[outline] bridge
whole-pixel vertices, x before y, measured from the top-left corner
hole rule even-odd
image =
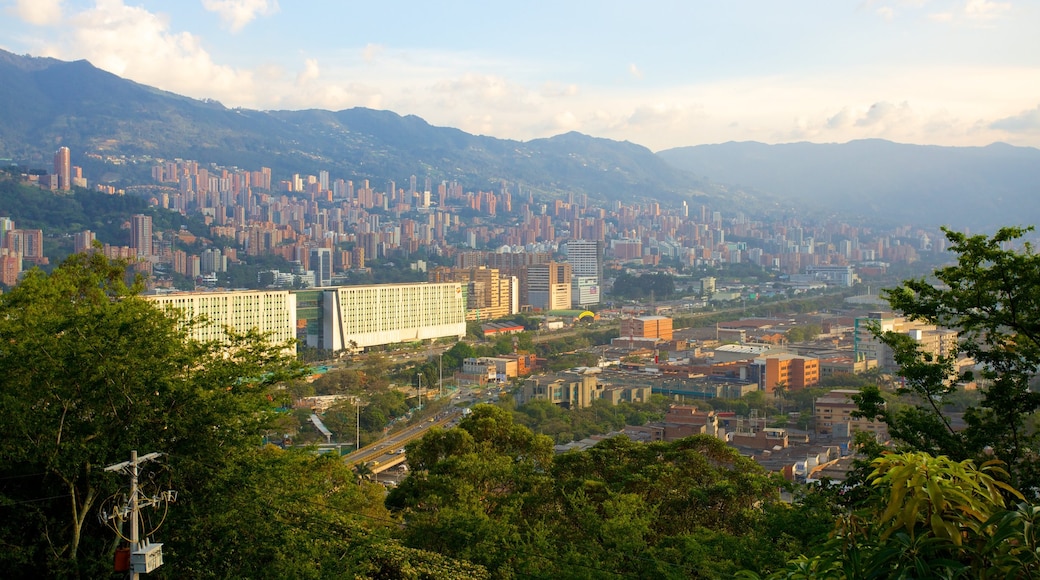
[[[462,415],[462,411],[458,409],[452,409],[434,418],[425,420],[421,423],[379,440],[352,453],[343,456],[343,461],[351,466],[361,463],[368,463],[373,473],[379,473],[404,462],[406,458],[404,451],[405,445],[422,437],[431,428],[435,426],[442,427]]]

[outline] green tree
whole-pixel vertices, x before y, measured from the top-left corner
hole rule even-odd
[[[774,574],[771,578],[1006,578],[1017,579],[1034,578],[1040,571],[1040,560],[1037,555],[1038,535],[1031,525],[1040,519],[1040,508],[1021,501],[1022,495],[1005,482],[1008,476],[997,461],[989,461],[978,466],[970,460],[957,461],[920,452],[887,453],[873,460],[867,481],[870,497],[863,507],[839,517],[831,537],[811,554],[792,561],[786,570]],[[1020,503],[1013,506],[1008,503],[1017,499]]]
[[[270,345],[260,334],[230,335],[228,344],[193,342],[176,318],[135,295],[141,284],[125,284],[125,264],[95,256],[73,255],[50,275],[31,270],[17,287],[0,297],[0,375],[4,376],[0,397],[0,504],[6,505],[0,528],[0,565],[10,576],[100,576],[108,573],[115,537],[97,521],[98,504],[127,483],[101,468],[128,459],[131,450],[166,452],[165,468],[155,472],[164,486],[177,489],[185,506],[206,505],[206,484],[244,450],[257,447],[273,415],[272,385],[300,374],[301,368],[283,354],[282,345]]]
[[[935,282],[924,279],[910,279],[885,294],[892,307],[910,318],[958,331],[957,351],[935,355],[921,352],[911,337],[890,332],[877,334],[893,351],[905,384],[901,392],[916,395],[917,405],[896,414],[868,401],[861,410],[866,415],[887,421],[891,432],[915,448],[962,459],[981,456],[987,447],[994,449],[997,457],[1008,462],[1009,470],[1019,486],[1040,489],[1040,461],[1034,452],[1040,440],[1026,421],[1040,406],[1040,394],[1028,388],[1040,366],[1040,258],[1027,241],[1019,250],[1011,246],[1032,228],[1001,228],[994,236],[970,236],[944,229],[957,263],[934,270]],[[954,361],[961,354],[974,359],[980,367],[981,403],[966,410],[967,430],[956,431],[944,413],[944,405],[956,391]]]

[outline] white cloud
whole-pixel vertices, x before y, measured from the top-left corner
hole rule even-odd
[[[964,15],[969,19],[979,21],[987,21],[998,17],[1012,8],[1010,2],[998,2],[991,0],[967,0],[964,9]]]
[[[274,72],[270,67],[259,73],[217,64],[203,47],[198,37],[189,33],[171,31],[167,18],[136,6],[127,6],[120,0],[97,0],[94,7],[69,17],[66,22],[67,30],[58,40],[58,44],[43,45],[43,55],[69,59],[85,58],[100,68],[144,84],[199,98],[211,98],[244,106],[258,106],[261,95],[253,78]]]
[[[418,115],[435,125],[456,127],[469,132],[525,140],[575,130],[592,135],[635,142],[657,150],[676,146],[735,140],[774,142],[801,139],[842,142],[874,136],[903,142],[978,145],[1000,140],[1026,145],[1040,145],[1040,133],[1032,129],[1040,87],[1040,67],[958,66],[920,68],[888,66],[822,70],[812,74],[762,76],[669,84],[617,83],[616,77],[597,85],[543,63],[497,57],[492,53],[401,49],[377,44],[347,47],[305,60],[256,63],[249,68],[230,67],[213,56],[197,35],[172,29],[166,17],[120,0],[98,0],[92,8],[64,18],[65,33],[52,39],[40,34],[42,50],[33,53],[70,60],[86,58],[98,66],[132,80],[196,98],[214,98],[228,105],[262,109],[323,108],[333,110],[362,106]],[[911,5],[890,2],[898,19]],[[966,4],[958,2],[960,22]],[[633,63],[628,72],[640,71]]]
[[[897,122],[905,121],[907,117],[912,116],[908,103],[904,102],[898,105],[887,102],[878,102],[871,105],[853,124],[858,127],[872,127]]]
[[[879,15],[885,20],[890,22],[894,19],[895,13],[894,8],[887,6],[882,6],[877,9],[876,12]]]
[[[13,6],[7,8],[7,12],[12,13],[26,22],[35,25],[54,25],[60,23],[62,16],[62,6],[63,0],[17,0]]]
[[[312,58],[310,58],[305,60],[305,68],[297,75],[296,82],[297,85],[303,85],[318,79],[320,75],[320,69],[317,60]]]
[[[278,12],[279,8],[277,0],[202,0],[203,7],[208,11],[217,13],[224,24],[233,32],[237,32],[241,30],[250,22],[260,16],[267,16]]]
[[[1040,134],[1040,105],[1032,109],[1024,111],[1018,114],[997,120],[991,124],[990,128],[1011,133]]]
[[[643,74],[636,64],[633,63],[629,65],[629,72],[634,78],[639,79],[643,79]]]

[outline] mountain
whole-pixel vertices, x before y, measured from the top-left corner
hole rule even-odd
[[[412,174],[435,181],[456,180],[470,188],[494,188],[503,180],[552,195],[574,192],[612,199],[650,198],[668,200],[699,193],[698,183],[683,172],[673,168],[644,147],[574,133],[524,142],[472,135],[457,129],[432,126],[419,117],[360,108],[346,110],[260,111],[225,107],[216,101],[192,99],[129,81],[96,68],[87,61],[66,62],[48,58],[37,58],[0,51],[0,156],[48,167],[51,153],[62,144],[73,150],[78,164],[87,165],[86,154],[190,159],[246,168],[271,167],[279,177],[328,170],[335,177],[371,180],[380,189],[387,179],[405,180]],[[129,178],[135,168],[129,165],[111,172],[107,179]],[[147,176],[147,163],[133,177]]]
[[[686,170],[705,180],[734,184],[772,194],[805,207],[814,207],[846,215],[879,216],[901,222],[925,225],[948,225],[957,229],[991,230],[1002,225],[1028,225],[1040,223],[1040,150],[998,143],[985,147],[946,147],[911,145],[873,139],[839,144],[796,143],[773,145],[751,142],[735,142],[670,149],[659,152],[658,156],[676,168]]]

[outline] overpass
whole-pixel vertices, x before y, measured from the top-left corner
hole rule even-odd
[[[421,423],[379,440],[352,453],[343,456],[342,460],[350,466],[362,463],[368,463],[373,473],[379,473],[404,462],[406,458],[404,451],[404,446],[411,442],[421,438],[431,428],[435,426],[442,427],[463,414],[460,409],[452,409],[433,418],[425,420]]]

